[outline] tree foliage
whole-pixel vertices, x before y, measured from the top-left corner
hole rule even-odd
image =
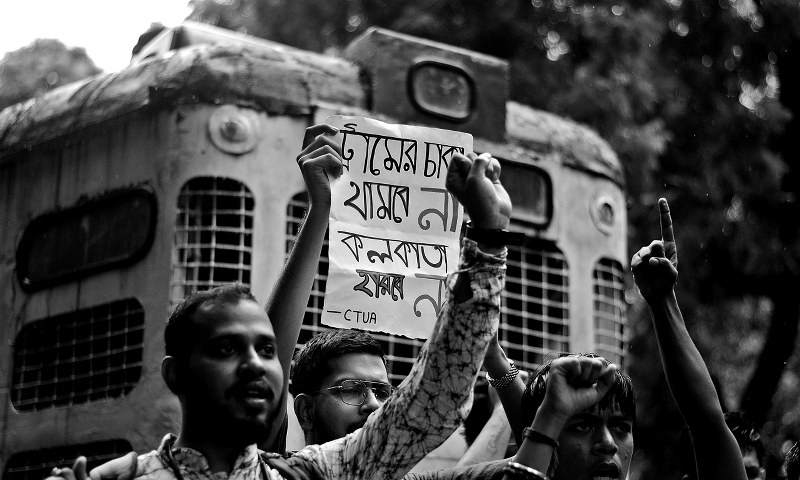
[[[37,39],[31,44],[18,50],[6,54],[0,62],[0,109],[41,94],[56,87],[82,79],[100,72],[83,48],[68,48],[60,41],[53,39]]]
[[[629,197],[630,245],[637,247],[658,236],[655,199],[667,195],[673,209],[682,261],[679,294],[690,327],[712,370],[720,377],[723,401],[733,408],[744,408],[763,425],[773,451],[784,436],[797,436],[798,408],[787,401],[798,379],[793,358],[800,304],[800,207],[797,200],[800,195],[800,88],[800,4],[795,0],[596,0],[416,0],[405,2],[380,0],[192,0],[194,19],[311,50],[336,52],[371,25],[379,26],[505,58],[512,64],[512,99],[589,124],[611,143],[624,163]],[[644,449],[643,462],[666,479],[671,457],[663,442],[677,442],[679,421],[663,383],[649,374],[658,362],[646,313],[638,302],[631,310],[629,370],[647,390],[641,402],[650,414],[638,429],[637,444]]]

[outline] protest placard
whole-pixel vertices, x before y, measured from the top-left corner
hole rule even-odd
[[[329,265],[322,324],[341,328],[353,328],[397,334],[413,338],[428,338],[444,299],[446,274],[458,267],[459,236],[463,218],[463,208],[445,188],[447,169],[453,154],[472,152],[472,136],[465,133],[417,126],[393,125],[361,117],[331,116],[326,122],[340,129],[336,138],[342,147],[344,174],[332,182],[332,204],[329,228]]]

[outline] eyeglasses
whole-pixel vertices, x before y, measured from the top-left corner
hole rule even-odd
[[[358,406],[362,405],[365,401],[370,390],[372,391],[376,399],[381,403],[385,402],[391,396],[393,389],[391,385],[386,383],[361,380],[344,380],[338,385],[319,390],[312,394],[326,393],[332,390],[337,390],[342,402],[349,405]]]

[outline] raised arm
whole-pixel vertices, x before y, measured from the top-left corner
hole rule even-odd
[[[522,441],[522,431],[525,426],[520,418],[521,398],[526,386],[519,372],[507,357],[498,340],[496,335],[490,343],[484,362],[484,367],[492,380],[490,382],[502,404],[509,426],[512,430],[516,444],[520,445]]]
[[[666,379],[678,407],[691,433],[699,480],[723,479],[744,480],[746,476],[739,448],[733,435],[727,427],[714,385],[707,368],[687,330],[673,289],[677,279],[677,249],[668,202],[662,198],[659,203],[662,240],[655,240],[638,251],[631,260],[631,266],[637,287],[649,306]]]
[[[297,158],[298,165],[302,172],[309,197],[309,207],[307,213],[288,258],[275,284],[267,305],[267,312],[273,325],[277,341],[278,355],[284,370],[284,378],[289,378],[289,369],[318,266],[328,222],[331,204],[331,193],[329,177],[338,177],[342,172],[341,148],[333,139],[338,130],[332,126],[321,124],[309,127],[306,131],[302,150]]]
[[[308,128],[305,133],[302,150],[297,157],[297,163],[302,173],[309,197],[309,208],[287,260],[274,286],[267,304],[267,312],[275,331],[278,354],[283,370],[285,382],[283,395],[270,437],[263,445],[269,450],[283,450],[285,445],[283,425],[286,418],[286,402],[290,366],[316,273],[326,232],[331,203],[330,177],[337,178],[342,172],[341,148],[332,138],[339,130],[326,124],[319,124]]]
[[[420,460],[452,434],[467,415],[476,376],[490,339],[495,333],[499,322],[500,296],[504,283],[505,265],[505,248],[479,247],[473,240],[464,239],[459,272],[450,277],[447,282],[448,293],[439,314],[431,337],[423,347],[409,375],[391,398],[369,417],[364,427],[341,439],[319,446],[308,446],[297,454],[318,464],[328,478],[360,479],[365,478],[401,478]],[[466,208],[474,225],[490,229],[505,229],[508,225],[511,207],[509,198],[499,181],[499,163],[488,155],[467,157],[458,155],[452,159],[448,173],[447,187]]]

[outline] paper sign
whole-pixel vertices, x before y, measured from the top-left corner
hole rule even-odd
[[[340,130],[336,138],[342,147],[344,174],[332,182],[332,204],[329,228],[329,266],[322,323],[333,327],[385,332],[415,338],[428,338],[444,299],[446,274],[458,267],[459,237],[463,216],[463,208],[445,188],[447,169],[453,154],[472,152],[472,136],[464,133],[423,127],[389,124],[361,117],[331,116],[326,121]]]

